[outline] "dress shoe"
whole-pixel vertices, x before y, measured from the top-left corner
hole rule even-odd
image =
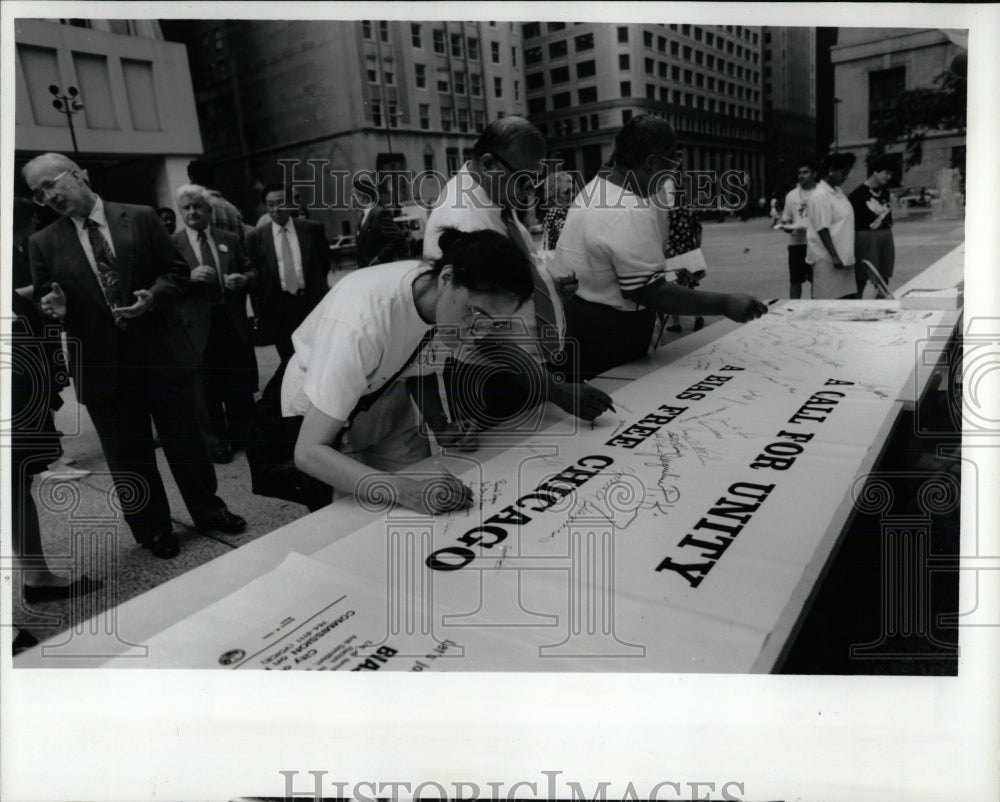
[[[212,450],[212,459],[215,464],[227,464],[232,462],[233,456],[231,446],[227,443],[218,443]]]
[[[82,575],[67,586],[39,586],[23,585],[23,600],[28,604],[65,600],[89,594],[103,587],[103,580],[90,578]]]
[[[176,556],[180,553],[180,546],[172,532],[163,531],[158,533],[151,538],[142,542],[141,544],[143,548],[148,548],[155,557],[163,559],[170,559]]]
[[[197,520],[196,525],[198,529],[203,530],[212,529],[227,533],[235,534],[245,531],[247,523],[245,519],[226,508],[222,508],[214,513],[210,517]]]

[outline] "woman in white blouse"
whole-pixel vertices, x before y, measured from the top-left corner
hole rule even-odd
[[[856,157],[851,153],[834,153],[827,156],[821,164],[822,178],[809,198],[807,213],[808,218],[806,262],[813,266],[812,297],[816,299],[856,298],[854,242],[854,213],[850,201],[840,188],[855,163]]]

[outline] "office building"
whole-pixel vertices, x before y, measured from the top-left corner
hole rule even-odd
[[[762,39],[760,27],[675,24],[556,23],[530,22],[521,25],[529,118],[545,132],[552,152],[562,159],[567,168],[580,170],[588,180],[611,155],[615,132],[634,115],[650,113],[665,117],[677,132],[687,169],[719,171],[738,170],[746,174],[750,198],[764,192],[764,106],[761,86],[762,62]]]
[[[15,167],[20,184],[19,167],[35,156],[52,150],[77,158],[97,191],[117,201],[156,205],[171,205],[171,188],[186,180],[186,164],[201,153],[202,145],[186,53],[182,45],[165,41],[156,20],[17,19],[14,24],[16,50],[15,71]],[[82,106],[70,117],[54,107],[51,87]]]
[[[242,209],[247,220],[254,223],[262,209],[257,193],[264,184],[291,178],[290,161],[298,162],[294,174],[300,198],[309,208],[309,217],[324,222],[329,235],[353,233],[358,215],[349,208],[350,173],[359,169],[418,174],[431,170],[447,178],[468,158],[479,131],[492,119],[525,111],[519,26],[506,22],[364,20],[360,21],[200,21],[162,21],[166,35],[187,45],[205,144],[205,161],[212,167],[215,186]],[[443,182],[434,179],[417,181],[399,180],[396,201],[405,205],[416,195],[426,203],[435,200]]]

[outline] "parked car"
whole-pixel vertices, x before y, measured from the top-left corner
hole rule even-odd
[[[331,251],[341,254],[348,252],[353,252],[356,247],[356,237],[353,235],[340,235],[329,240],[329,247]]]
[[[899,191],[898,200],[900,206],[907,208],[929,208],[932,200],[938,198],[939,192],[935,188],[920,187],[918,188],[905,188]]]

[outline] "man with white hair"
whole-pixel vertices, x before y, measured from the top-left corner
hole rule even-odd
[[[48,206],[62,218],[30,237],[29,254],[35,296],[44,315],[61,322],[72,344],[70,370],[79,403],[85,405],[99,436],[123,512],[135,539],[159,558],[172,558],[181,551],[174,535],[168,499],[157,466],[151,422],[155,424],[165,455],[196,527],[231,532],[244,531],[246,520],[232,513],[216,494],[217,481],[202,423],[205,415],[198,372],[200,360],[180,317],[178,302],[189,288],[189,270],[153,208],[104,201],[92,190],[81,167],[60,153],[46,153],[30,161],[21,171],[37,204]]]
[[[258,278],[236,234],[215,227],[212,223],[211,194],[201,185],[187,184],[175,191],[176,203],[186,227],[175,233],[173,240],[190,267],[191,292],[184,301],[183,314],[194,344],[201,357],[205,399],[211,426],[213,462],[231,463],[233,449],[244,448],[253,410],[253,394],[257,391],[258,375],[251,328],[247,315],[247,296],[256,286]]]

